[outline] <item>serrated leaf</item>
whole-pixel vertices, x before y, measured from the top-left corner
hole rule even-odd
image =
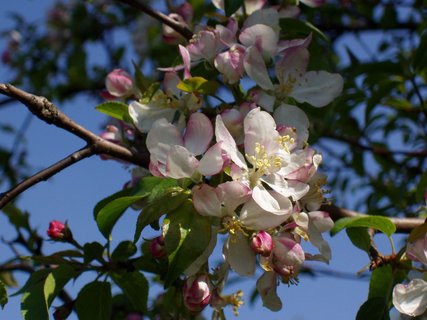
[[[196,77],[198,76],[194,77],[193,77],[185,79],[178,83],[177,88],[183,91],[193,93],[208,94],[215,94],[219,86],[218,82],[214,81],[210,81],[202,77]]]
[[[169,287],[191,263],[197,259],[204,251],[209,244],[211,237],[211,227],[209,219],[198,214],[195,210],[191,201],[187,201],[178,208],[167,216],[164,222],[167,226],[164,230],[166,230],[165,235],[165,247],[168,254],[168,259],[169,263],[168,272],[165,279],[165,288]]]
[[[127,119],[128,115],[128,105],[125,104],[121,102],[113,101],[108,101],[110,102],[105,102],[95,107],[96,110],[102,113],[119,120],[124,121]]]
[[[112,260],[115,261],[125,261],[127,260],[137,252],[137,249],[135,245],[132,241],[123,241],[118,244],[118,245],[114,250],[112,254]]]
[[[8,296],[6,286],[1,280],[0,282],[0,305],[2,308],[2,310],[7,303],[8,301]]]
[[[367,300],[360,308],[356,316],[356,320],[390,320],[389,312],[389,308],[387,302],[385,298],[373,298]]]
[[[355,227],[353,228],[348,228],[347,227],[346,232],[351,241],[355,246],[368,253],[371,246],[372,241],[367,228],[359,227]]]
[[[79,320],[110,320],[112,311],[112,301],[111,288],[109,282],[104,282],[94,281],[84,286],[78,295],[75,303],[75,307]]]
[[[67,283],[78,274],[70,265],[64,264],[52,270],[52,271],[47,277],[44,284],[44,295],[47,308],[50,307],[54,299]]]
[[[243,5],[244,1],[245,0],[224,0],[224,10],[227,17],[229,17],[233,14]]]
[[[357,227],[361,227],[372,228],[382,232],[388,236],[390,236],[396,231],[396,227],[391,220],[387,218],[382,216],[377,216],[367,215],[365,216],[360,216],[344,218],[338,220],[335,224],[331,231],[331,235],[333,236],[345,228]]]
[[[96,242],[93,242],[89,243],[85,243],[83,248],[84,256],[84,261],[85,263],[89,263],[94,260],[97,260],[102,259],[104,250],[104,248],[100,243]]]
[[[149,285],[146,279],[143,274],[137,271],[123,273],[122,274],[114,273],[110,274],[113,280],[123,291],[123,292],[130,301],[137,312],[138,311],[144,313],[147,309],[147,305]]]

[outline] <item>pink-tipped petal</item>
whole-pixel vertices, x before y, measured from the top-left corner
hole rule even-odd
[[[209,148],[203,156],[199,164],[198,171],[204,176],[210,176],[220,173],[224,165],[224,159],[222,153],[223,153],[221,143],[217,143]]]
[[[250,78],[256,82],[259,86],[265,90],[269,90],[273,89],[273,84],[269,76],[268,71],[261,53],[255,46],[252,46],[247,49],[244,59],[244,67],[246,72]]]
[[[193,195],[193,203],[196,210],[200,215],[207,216],[222,217],[221,208],[221,203],[217,196],[216,192],[214,188],[206,184],[200,184],[202,185],[197,185],[193,187],[192,191]]]
[[[171,147],[168,153],[166,168],[167,168],[167,176],[175,179],[186,178],[191,178],[195,172],[198,166],[199,161],[184,147],[177,145]]]
[[[184,140],[184,145],[192,154],[197,156],[203,154],[207,150],[210,143],[213,137],[213,127],[208,117],[202,113],[193,113],[188,120],[186,130],[183,138]]]

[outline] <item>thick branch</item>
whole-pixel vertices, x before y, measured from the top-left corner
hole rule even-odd
[[[408,233],[412,231],[416,227],[424,223],[424,219],[418,218],[389,218],[396,226],[396,233]],[[332,219],[335,221],[339,220],[340,218],[349,217],[362,216],[365,214],[354,211],[342,208],[332,205],[325,205],[320,209],[329,213],[330,213]]]
[[[120,2],[125,3],[132,7],[141,11],[149,15],[159,21],[167,25],[179,33],[188,40],[192,39],[193,34],[191,30],[170,18],[166,15],[158,11],[154,10],[148,6],[138,1],[134,0],[117,0]]]
[[[49,167],[37,173],[31,177],[25,180],[0,196],[0,209],[8,203],[15,197],[32,186],[49,178],[65,168],[83,159],[93,155],[105,154],[118,159],[137,165],[144,166],[148,166],[148,155],[139,153],[103,139],[75,122],[68,117],[62,112],[52,103],[45,98],[30,94],[9,84],[0,84],[0,93],[18,100],[27,106],[30,111],[39,118],[49,124],[52,124],[65,130],[82,139],[87,142],[87,146]]]

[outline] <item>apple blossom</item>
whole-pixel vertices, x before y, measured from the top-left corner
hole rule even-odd
[[[271,253],[274,247],[272,238],[270,234],[264,231],[261,231],[256,234],[255,234],[251,240],[251,248],[254,252],[263,256],[270,256]]]
[[[107,75],[105,83],[106,88],[109,94],[117,98],[125,98],[133,94],[133,80],[131,76],[125,71],[121,69],[115,69]]]
[[[54,220],[49,223],[49,227],[47,231],[48,236],[53,240],[58,241],[67,241],[71,239],[72,239],[72,234],[66,223],[65,224],[60,221],[56,220]]]

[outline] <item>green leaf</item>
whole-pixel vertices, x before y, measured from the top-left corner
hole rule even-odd
[[[51,271],[52,270],[46,269],[42,269],[33,273],[28,280],[24,286],[17,292],[12,295],[13,296],[20,294],[23,294],[21,300],[21,313],[24,320],[40,320],[49,319],[48,309],[45,301],[44,292],[44,286],[45,280]]]
[[[98,228],[104,237],[108,239],[115,224],[118,220],[124,213],[129,206],[142,199],[144,196],[131,196],[119,198],[114,200],[110,202],[101,209],[98,213],[96,219],[97,224]]]
[[[145,313],[147,309],[148,292],[149,286],[148,282],[142,273],[136,271],[120,274],[116,273],[112,273],[111,276],[114,282],[121,288],[136,310],[137,311]]]
[[[157,194],[157,196],[150,199],[147,204],[138,216],[136,228],[134,236],[134,242],[138,241],[141,235],[143,229],[148,225],[156,221],[158,221],[161,216],[170,212],[171,212],[180,206],[190,195],[181,188],[177,187],[174,187],[167,189],[162,192]]]
[[[132,241],[122,241],[124,242],[120,242],[113,252],[112,255],[112,260],[115,261],[125,261],[127,260],[137,252],[137,249],[135,245]]]
[[[202,77],[193,77],[185,79],[178,83],[177,88],[183,91],[192,93],[192,92],[196,93],[205,94],[215,94],[219,86],[218,82],[214,81],[209,81]]]
[[[369,294],[368,299],[375,298],[381,298],[379,297],[385,298],[388,302],[391,292],[391,288],[393,284],[393,278],[392,267],[389,265],[384,265],[383,267],[377,268],[373,271],[371,276],[369,290]]]
[[[95,205],[94,210],[94,217],[96,221],[96,219],[99,213],[99,211],[109,203],[114,200],[119,198],[132,195],[132,189],[125,189],[117,192],[101,200]]]
[[[302,34],[306,36],[307,36],[311,33],[313,33],[317,35],[324,40],[329,42],[329,38],[320,30],[316,27],[310,23],[306,21],[303,21],[291,18],[282,18],[279,23],[281,28],[285,33],[288,32],[294,32]]]
[[[50,307],[54,299],[67,283],[73,278],[79,274],[69,265],[63,264],[52,270],[52,271],[47,277],[44,284],[44,296],[47,309]]]
[[[1,280],[0,283],[0,305],[2,308],[3,309],[5,305],[6,305],[8,301],[8,297],[7,290],[5,285]]]
[[[10,223],[15,226],[27,229],[29,229],[29,219],[28,221],[29,215],[25,211],[25,213],[12,204],[9,204],[2,209],[2,210],[6,215],[8,218]]]
[[[97,106],[96,107],[95,109],[102,113],[112,117],[119,120],[124,121],[127,119],[128,115],[128,105],[125,104],[121,102],[113,101],[108,101],[110,102],[105,102]]]
[[[85,243],[83,248],[84,254],[84,261],[85,263],[89,263],[94,260],[101,260],[103,257],[104,248],[100,243],[96,242],[92,242],[90,243]]]
[[[379,216],[375,216],[368,215],[364,216],[360,216],[344,218],[341,219],[336,222],[335,225],[331,231],[331,235],[333,236],[345,228],[360,227],[372,228],[378,230],[382,232],[388,236],[390,236],[396,231],[396,227],[391,220],[385,217]]]
[[[227,17],[229,17],[233,14],[243,5],[244,1],[242,0],[224,0],[224,10]]]
[[[425,171],[421,176],[421,177],[416,189],[416,201],[419,202],[424,202],[425,200],[424,198],[427,191],[427,171]]]
[[[68,262],[67,257],[82,257],[82,255],[80,251],[76,250],[66,250],[62,251],[56,252],[51,255],[47,256],[32,256],[31,259],[37,262],[45,264],[63,264]]]
[[[355,227],[353,228],[348,228],[347,227],[346,232],[351,241],[355,246],[368,253],[371,246],[371,238],[368,232],[368,229],[363,227]]]
[[[112,311],[112,301],[111,288],[109,282],[104,282],[94,281],[84,286],[78,295],[76,301],[75,306],[78,317],[79,320],[110,320]]]
[[[387,300],[383,298],[373,298],[367,300],[360,308],[356,316],[356,320],[390,320],[389,314],[389,310]]]
[[[189,199],[178,208],[167,216],[164,221],[165,239],[165,247],[168,254],[169,265],[168,272],[165,279],[165,288],[169,287],[180,275],[186,269],[202,254],[210,242],[211,236],[211,227],[209,218],[198,215]]]

